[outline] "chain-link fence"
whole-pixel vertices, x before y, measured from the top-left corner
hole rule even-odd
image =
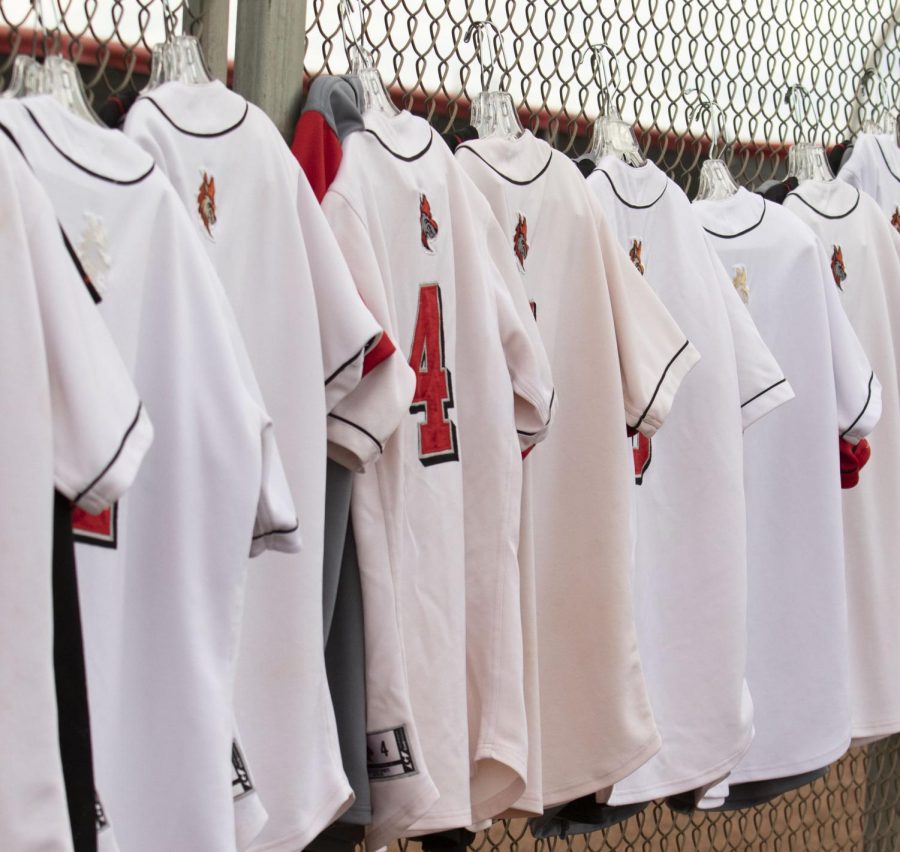
[[[557,147],[575,154],[587,148],[600,93],[587,58],[588,46],[605,43],[619,56],[620,84],[613,95],[624,118],[636,121],[642,147],[689,191],[707,146],[701,127],[689,125],[690,88],[705,87],[725,109],[733,172],[739,181],[751,187],[780,172],[796,129],[784,102],[787,85],[799,82],[811,89],[815,106],[811,136],[828,145],[853,135],[867,118],[893,117],[900,95],[900,55],[897,48],[900,6],[885,0],[403,0],[366,0],[363,7],[368,45],[373,48],[381,71],[397,102],[430,119],[441,130],[467,123],[469,100],[482,86],[473,46],[464,39],[471,21],[491,19],[503,35],[502,82],[520,106],[523,122]],[[501,822],[477,836],[472,848],[481,852],[541,852],[623,850],[642,852],[851,852],[900,852],[900,736],[863,749],[854,749],[817,782],[764,805],[738,812],[677,814],[658,802],[617,827],[565,840],[533,840],[524,821]],[[164,37],[164,0],[44,0],[44,26],[34,16],[31,0],[0,0],[0,77],[7,78],[17,52],[41,56],[54,43],[79,64],[94,99],[141,85],[148,70],[149,48]],[[348,70],[335,0],[308,0],[306,75]],[[200,0],[170,0],[178,26],[198,34],[204,20],[189,10],[203,7]],[[879,74],[883,85],[864,85],[868,68]]]

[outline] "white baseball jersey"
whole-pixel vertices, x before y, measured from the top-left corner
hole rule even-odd
[[[699,356],[645,282],[634,272],[577,168],[566,157],[527,132],[516,141],[489,138],[458,147],[457,158],[487,198],[503,229],[504,244],[531,299],[563,401],[551,440],[526,460],[532,477],[527,524],[535,562],[542,780],[533,780],[519,809],[553,805],[606,788],[645,762],[660,746],[648,700],[635,637],[629,581],[628,537],[629,467],[623,443],[626,424],[650,438],[666,417],[680,383]]]
[[[232,302],[279,436],[279,442],[298,512],[304,550],[289,559],[273,553],[254,566],[248,585],[237,694],[241,739],[254,783],[268,812],[268,821],[250,848],[291,852],[305,847],[351,803],[351,791],[343,771],[324,663],[322,611],[322,567],[325,494],[326,416],[361,379],[366,345],[379,339],[381,330],[361,300],[308,182],[274,125],[263,112],[217,81],[205,87],[169,83],[138,99],[128,116],[124,131],[148,151],[175,186]],[[378,452],[370,441],[360,453],[366,461]]]
[[[602,158],[588,180],[631,258],[704,358],[685,382],[664,430],[651,442],[635,440],[635,607],[640,653],[663,746],[657,756],[613,789],[609,804],[630,804],[705,786],[726,774],[747,750],[752,737],[752,708],[745,680],[746,648],[746,541],[742,430],[793,396],[790,385],[760,337],[722,265],[715,256],[683,192],[652,163],[634,169],[615,157]]]
[[[225,293],[174,191],[149,157],[122,134],[95,127],[67,113],[51,98],[3,105],[3,112],[52,201],[60,222],[101,297],[100,311],[155,421],[156,440],[139,479],[126,498],[102,515],[75,518],[97,786],[121,847],[129,852],[184,848],[227,850],[236,848],[232,799],[233,682],[247,555],[252,546],[297,549],[296,516],[272,434]]]
[[[865,740],[900,731],[900,660],[893,649],[900,647],[900,575],[896,569],[900,532],[896,520],[900,513],[900,392],[898,388],[898,348],[894,338],[900,328],[900,238],[872,198],[841,181],[805,181],[785,200],[785,206],[811,226],[824,245],[843,306],[882,385],[882,417],[868,439],[873,457],[861,473],[859,485],[843,492],[843,508],[849,626],[852,729],[854,740]]]
[[[802,774],[827,765],[843,754],[850,742],[849,680],[841,496],[837,436],[855,443],[873,430],[881,410],[880,385],[844,312],[821,242],[795,215],[741,188],[730,200],[695,202],[694,209],[762,336],[789,378],[798,397],[744,435],[744,477],[748,525],[748,649],[747,678],[753,701],[755,734],[751,747],[728,779],[734,784]]]
[[[481,728],[482,715],[466,706],[492,700],[472,689],[481,676],[467,677],[467,665],[479,667],[502,655],[510,636],[521,643],[516,555],[522,465],[520,451],[544,436],[554,403],[549,368],[521,284],[489,208],[426,121],[404,112],[394,118],[375,113],[365,115],[366,129],[345,139],[341,168],[322,204],[365,300],[414,368],[415,384],[408,415],[384,449],[383,457],[354,483],[352,511],[365,599],[370,777],[376,821],[366,840],[375,847],[405,833],[421,833],[472,824],[473,815],[503,808],[521,794],[526,770],[527,742],[521,672],[493,671],[494,685],[507,701],[511,716],[492,716],[493,729]],[[369,613],[380,585],[382,605],[395,609],[409,686],[410,708],[405,707],[402,678],[381,683],[382,655],[394,655],[393,638],[370,631]],[[493,634],[474,637],[468,629],[471,582],[486,590],[476,621],[504,607]],[[440,799],[413,783],[426,770],[434,781]],[[365,418],[347,417],[365,430]]]
[[[0,781],[0,844],[4,849],[62,851],[73,849],[59,750],[53,664],[53,605],[51,582],[54,487],[85,510],[99,512],[115,502],[130,485],[153,438],[149,419],[99,314],[66,249],[50,201],[0,125],[0,185],[4,201],[0,245],[3,262],[3,309],[0,313],[0,398],[4,407],[0,462],[2,472],[0,523],[0,593],[3,655],[0,661],[0,688],[5,696],[0,734],[7,767]]]
[[[840,169],[838,177],[860,190],[869,194],[877,203],[894,229],[900,232],[900,152],[893,134],[861,134],[854,143],[850,156]]]

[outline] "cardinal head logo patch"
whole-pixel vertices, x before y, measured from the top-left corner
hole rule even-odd
[[[847,277],[847,273],[844,262],[840,245],[834,245],[831,260],[831,269],[835,282],[839,289],[843,290],[843,283]]]
[[[420,204],[419,217],[422,247],[428,252],[432,252],[430,241],[435,239],[439,231],[438,225],[431,212],[430,204],[425,193],[420,194]]]
[[[86,212],[84,216],[85,223],[76,250],[77,255],[88,278],[100,296],[105,295],[108,283],[108,274],[112,265],[112,259],[110,255],[106,228],[102,220],[98,217]]]
[[[212,228],[217,222],[215,194],[216,190],[214,177],[210,177],[205,170],[202,174],[202,180],[198,191],[197,202],[198,212],[205,228],[210,237],[212,237]]]
[[[900,231],[900,207],[895,207],[894,213],[891,218],[891,223],[894,228],[898,231]]]
[[[732,281],[735,290],[745,305],[749,300],[749,289],[747,272],[745,266],[735,266]]]
[[[527,239],[527,219],[521,212],[518,217],[514,235],[513,246],[514,252],[518,262],[520,270],[524,271],[524,266],[529,250],[529,245]]]
[[[644,275],[645,269],[642,259],[642,241],[635,238],[632,241],[632,245],[629,251],[629,257],[635,267],[641,275]]]

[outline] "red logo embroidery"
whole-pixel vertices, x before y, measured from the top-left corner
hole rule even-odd
[[[838,245],[834,245],[831,260],[831,269],[835,282],[839,289],[843,290],[842,283],[847,279],[847,274],[842,254],[842,248]]]
[[[436,220],[433,218],[429,202],[425,194],[420,194],[420,207],[419,216],[421,236],[421,242],[426,251],[431,252],[430,240],[436,239],[439,229]]]
[[[632,241],[632,245],[629,251],[629,257],[635,267],[642,276],[645,272],[645,268],[642,261],[642,241],[635,238]]]
[[[651,439],[640,433],[632,436],[632,446],[635,477],[635,481],[637,485],[641,485],[645,474],[650,465],[652,458],[652,446]]]
[[[215,194],[216,190],[214,177],[209,177],[204,170],[202,181],[199,189],[197,198],[198,212],[208,234],[212,237],[212,227],[217,222]]]
[[[895,207],[895,210],[892,216],[891,221],[892,226],[900,233],[900,207]]]
[[[77,506],[73,507],[72,519],[74,538],[76,542],[111,548],[117,548],[117,525],[118,503],[96,515],[91,514]]]
[[[517,222],[514,234],[513,247],[520,269],[524,272],[524,266],[529,250],[529,244],[527,240],[527,220],[525,216],[519,213]]]

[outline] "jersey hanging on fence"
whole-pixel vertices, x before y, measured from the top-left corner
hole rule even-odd
[[[900,547],[900,534],[896,520],[900,513],[900,341],[897,336],[900,328],[900,236],[872,198],[841,181],[805,181],[785,199],[785,207],[805,221],[820,238],[831,261],[831,281],[882,386],[882,417],[868,439],[874,461],[861,473],[859,485],[842,493],[849,623],[852,732],[856,741],[874,739],[900,731],[900,660],[890,649],[900,648],[900,576],[896,569],[896,556]]]
[[[647,281],[701,352],[702,361],[686,380],[665,427],[653,441],[652,462],[635,491],[635,586],[638,638],[655,717],[662,736],[662,749],[651,761],[613,789],[609,804],[628,805],[707,785],[726,775],[747,749],[752,737],[752,707],[744,678],[746,654],[746,546],[742,430],[793,396],[790,385],[756,330],[728,274],[716,258],[683,192],[651,162],[636,169],[613,157],[602,158],[587,183],[600,200],[621,245],[640,261]]]
[[[428,123],[405,112],[392,118],[373,111],[365,115],[366,129],[345,139],[341,168],[322,204],[366,302],[406,356],[416,378],[408,415],[376,464],[354,483],[352,510],[365,596],[379,594],[377,577],[391,576],[396,593],[381,591],[383,606],[397,611],[408,676],[410,707],[401,700],[403,671],[395,684],[380,682],[382,637],[372,634],[366,617],[367,669],[373,805],[387,820],[369,831],[368,842],[376,846],[400,836],[472,824],[475,815],[516,799],[524,785],[524,703],[520,673],[496,671],[503,684],[498,689],[511,708],[487,744],[470,737],[467,702],[467,641],[521,642],[516,555],[522,451],[545,435],[554,401],[549,368],[506,242],[485,204]],[[482,602],[484,623],[501,610],[505,619],[480,638],[468,634],[467,585],[470,581],[492,585],[492,593]],[[346,422],[368,433],[365,408],[344,411]],[[438,789],[430,797],[425,783],[429,775]],[[404,826],[401,814],[416,807]]]
[[[82,540],[77,553],[98,791],[121,848],[140,852],[179,848],[235,848],[232,795],[233,685],[238,622],[248,555],[253,545],[297,549],[296,516],[267,414],[224,291],[171,185],[140,148],[119,132],[98,128],[70,114],[50,97],[1,104],[0,121],[9,124],[52,202],[63,228],[103,300],[98,307],[153,418],[156,438],[138,480],[105,524],[92,524],[95,538]]]
[[[552,438],[528,459],[530,514],[523,520],[526,556],[533,552],[537,602],[536,621],[539,678],[529,686],[540,691],[539,764],[533,764],[527,792],[517,809],[532,813],[609,786],[645,762],[660,746],[646,692],[635,638],[629,582],[629,465],[624,446],[626,425],[650,438],[665,420],[683,379],[698,360],[697,352],[615,242],[614,234],[575,165],[528,132],[515,141],[496,138],[461,144],[455,156],[486,197],[504,230],[504,245],[533,304],[562,400]]]
[[[900,234],[900,151],[894,134],[872,134],[862,133],[855,141],[849,157],[843,164],[838,173],[839,178],[871,196],[876,202],[893,228]]]
[[[782,778],[824,767],[842,755],[850,743],[850,711],[846,593],[840,480],[836,447],[838,435],[857,443],[877,422],[881,408],[880,386],[841,305],[825,251],[816,236],[797,217],[775,204],[741,189],[728,200],[695,202],[694,208],[727,272],[744,297],[758,330],[791,381],[797,397],[744,435],[744,476],[748,523],[748,648],[747,679],[753,701],[755,735],[749,750],[728,778],[735,784]]]

